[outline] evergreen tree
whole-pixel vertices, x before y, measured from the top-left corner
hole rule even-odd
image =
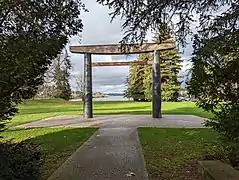
[[[153,28],[160,22],[166,21],[170,23],[174,30],[178,43],[185,44],[187,35],[194,35],[194,52],[191,60],[193,64],[191,78],[187,87],[189,94],[196,98],[197,104],[205,110],[213,113],[214,117],[208,121],[208,125],[219,132],[224,141],[224,151],[232,165],[238,167],[239,165],[239,136],[238,132],[239,124],[239,106],[238,89],[239,66],[238,53],[239,45],[238,41],[239,37],[239,13],[238,15],[239,5],[238,0],[219,0],[170,1],[160,0],[148,1],[136,0],[132,1],[112,0],[96,0],[100,3],[115,9],[111,14],[113,19],[118,15],[125,19],[122,29],[128,29],[121,43],[137,42],[143,41],[147,33],[148,29]],[[196,21],[198,25],[196,29],[191,24]]]
[[[180,84],[181,84],[178,80],[178,74],[181,68],[181,63],[182,61],[179,56],[178,50],[175,47],[175,49],[164,51],[161,52],[161,68],[162,88],[162,100],[165,101],[177,101],[179,94],[180,88]],[[169,27],[166,23],[161,23],[157,28],[155,33],[154,40],[157,43],[162,43],[162,42],[172,38],[172,33]]]
[[[138,66],[131,66],[130,68],[130,72],[126,82],[128,86],[127,90],[125,92],[125,97],[129,98],[133,98],[134,101],[144,101],[145,99],[143,84],[144,72],[144,66],[140,65],[136,65]]]
[[[71,63],[66,49],[65,52],[57,57],[54,61],[54,65],[53,63],[54,69],[54,73],[55,91],[55,95],[53,95],[57,98],[61,98],[67,100],[69,100],[71,96],[71,90],[69,82],[71,66]],[[63,59],[62,57],[63,55]]]
[[[37,93],[35,97],[52,98],[61,98],[67,100],[69,100],[71,96],[71,89],[69,81],[70,77],[71,63],[68,54],[67,50],[66,49],[54,59],[52,64],[48,69],[44,76],[44,84],[39,87]]]
[[[143,86],[145,99],[148,101],[151,101],[152,99],[152,66],[150,66],[146,65],[145,67],[144,65],[144,69]],[[153,56],[151,53],[146,53],[148,54],[143,54],[139,56],[139,59],[143,59],[152,60]]]
[[[161,52],[161,70],[162,84],[161,82],[162,88],[162,101],[177,101],[179,94],[180,87],[180,83],[178,80],[178,74],[181,68],[181,61],[177,49],[172,49],[174,50],[169,50]],[[152,66],[132,66],[130,69],[130,73],[128,83],[128,88],[126,91],[126,97],[130,97],[134,99],[144,99],[150,101],[152,100]],[[160,43],[171,38],[171,32],[166,23],[161,23],[157,28],[155,34],[154,40],[156,43]],[[138,56],[138,61],[150,60],[154,57],[149,53],[147,54],[142,54]]]

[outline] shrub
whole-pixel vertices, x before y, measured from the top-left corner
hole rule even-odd
[[[38,146],[32,143],[28,142],[13,143],[9,141],[7,142],[0,143],[0,179],[3,180],[34,180],[38,179],[39,175],[39,169],[41,162],[41,154],[38,148]]]
[[[218,17],[218,22],[215,27],[211,27],[216,33],[212,37],[204,32],[200,32],[195,38],[194,45],[194,53],[192,59],[191,78],[188,83],[188,91],[197,101],[197,105],[207,111],[213,113],[214,117],[209,120],[206,124],[221,134],[222,144],[229,160],[233,166],[239,166],[239,131],[238,133],[239,125],[239,61],[238,40],[239,34],[229,31],[234,26],[233,20],[229,18],[239,18],[233,15],[229,16],[228,14],[227,18],[222,17]]]
[[[239,130],[238,132],[239,126],[239,105],[237,104],[231,105],[233,104],[224,104],[220,109],[219,111],[214,113],[215,115],[211,120],[206,122],[206,125],[211,127],[215,130],[221,133],[221,139],[224,145],[225,150],[227,153],[227,157],[232,165],[238,167],[239,167]]]
[[[85,11],[85,5],[79,0],[62,0],[58,1],[46,0],[3,0],[0,4],[1,13],[0,20],[0,80],[0,121],[5,121],[9,120],[18,112],[17,105],[27,99],[34,97],[36,94],[39,86],[43,84],[44,80],[44,75],[49,68],[52,62],[66,45],[69,37],[76,35],[83,30],[83,24],[80,16],[82,11]],[[0,128],[4,126],[4,124],[0,124]]]

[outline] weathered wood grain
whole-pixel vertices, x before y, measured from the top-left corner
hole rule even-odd
[[[84,117],[87,118],[93,118],[93,113],[92,96],[92,64],[91,66],[92,61],[91,54],[85,54],[84,61],[85,61],[84,68],[84,82],[85,86],[84,99]]]
[[[129,62],[125,61],[119,61],[117,62],[92,62],[92,67],[107,66],[125,66],[140,65],[152,65],[152,61],[127,61]]]
[[[176,47],[176,43],[173,41],[167,41],[160,44],[152,43],[145,43],[141,45],[137,44],[128,44],[124,46],[123,46],[120,44],[97,45],[90,45],[74,46],[70,46],[70,52],[72,53],[76,53],[83,54],[87,53],[99,55],[112,55],[131,54],[136,54],[154,52],[152,51],[158,50],[162,51],[164,50],[173,49]]]
[[[152,66],[152,114],[153,118],[162,118],[161,109],[161,102],[162,104],[161,95],[161,72],[160,63],[161,65],[160,57],[160,53],[157,49],[154,53],[154,58]]]

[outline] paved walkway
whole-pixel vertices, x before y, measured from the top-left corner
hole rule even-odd
[[[102,128],[95,134],[80,148],[48,179],[51,180],[147,180],[148,178],[147,172],[145,167],[137,132],[136,128]]]
[[[61,116],[50,118],[44,120],[33,122],[26,124],[18,126],[20,128],[43,127],[56,127],[54,126],[61,127],[99,127],[103,128],[108,127],[145,127],[172,127],[199,128],[203,127],[202,123],[204,122],[204,118],[192,115],[163,115],[163,119],[154,119],[149,115],[102,115],[100,116],[96,116],[92,119],[83,119],[82,116]]]
[[[204,119],[196,116],[188,115],[164,115],[162,119],[154,119],[148,115],[108,115],[106,116],[97,116],[93,119],[86,120],[79,116],[61,116],[47,119],[18,126],[19,128],[42,127],[99,127],[100,129],[81,147],[48,179],[51,180],[147,180],[148,176],[146,170],[137,132],[137,127],[171,127],[194,128],[202,128],[203,126]]]

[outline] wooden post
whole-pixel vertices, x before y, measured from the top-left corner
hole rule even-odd
[[[154,59],[152,65],[152,99],[152,114],[153,118],[162,118],[161,111],[161,78],[160,61],[160,52],[157,50],[155,50],[154,53]]]
[[[92,97],[92,65],[91,54],[86,53],[84,56],[85,65],[84,66],[84,83],[85,87],[84,98],[84,117],[87,118],[93,118],[93,114]]]

